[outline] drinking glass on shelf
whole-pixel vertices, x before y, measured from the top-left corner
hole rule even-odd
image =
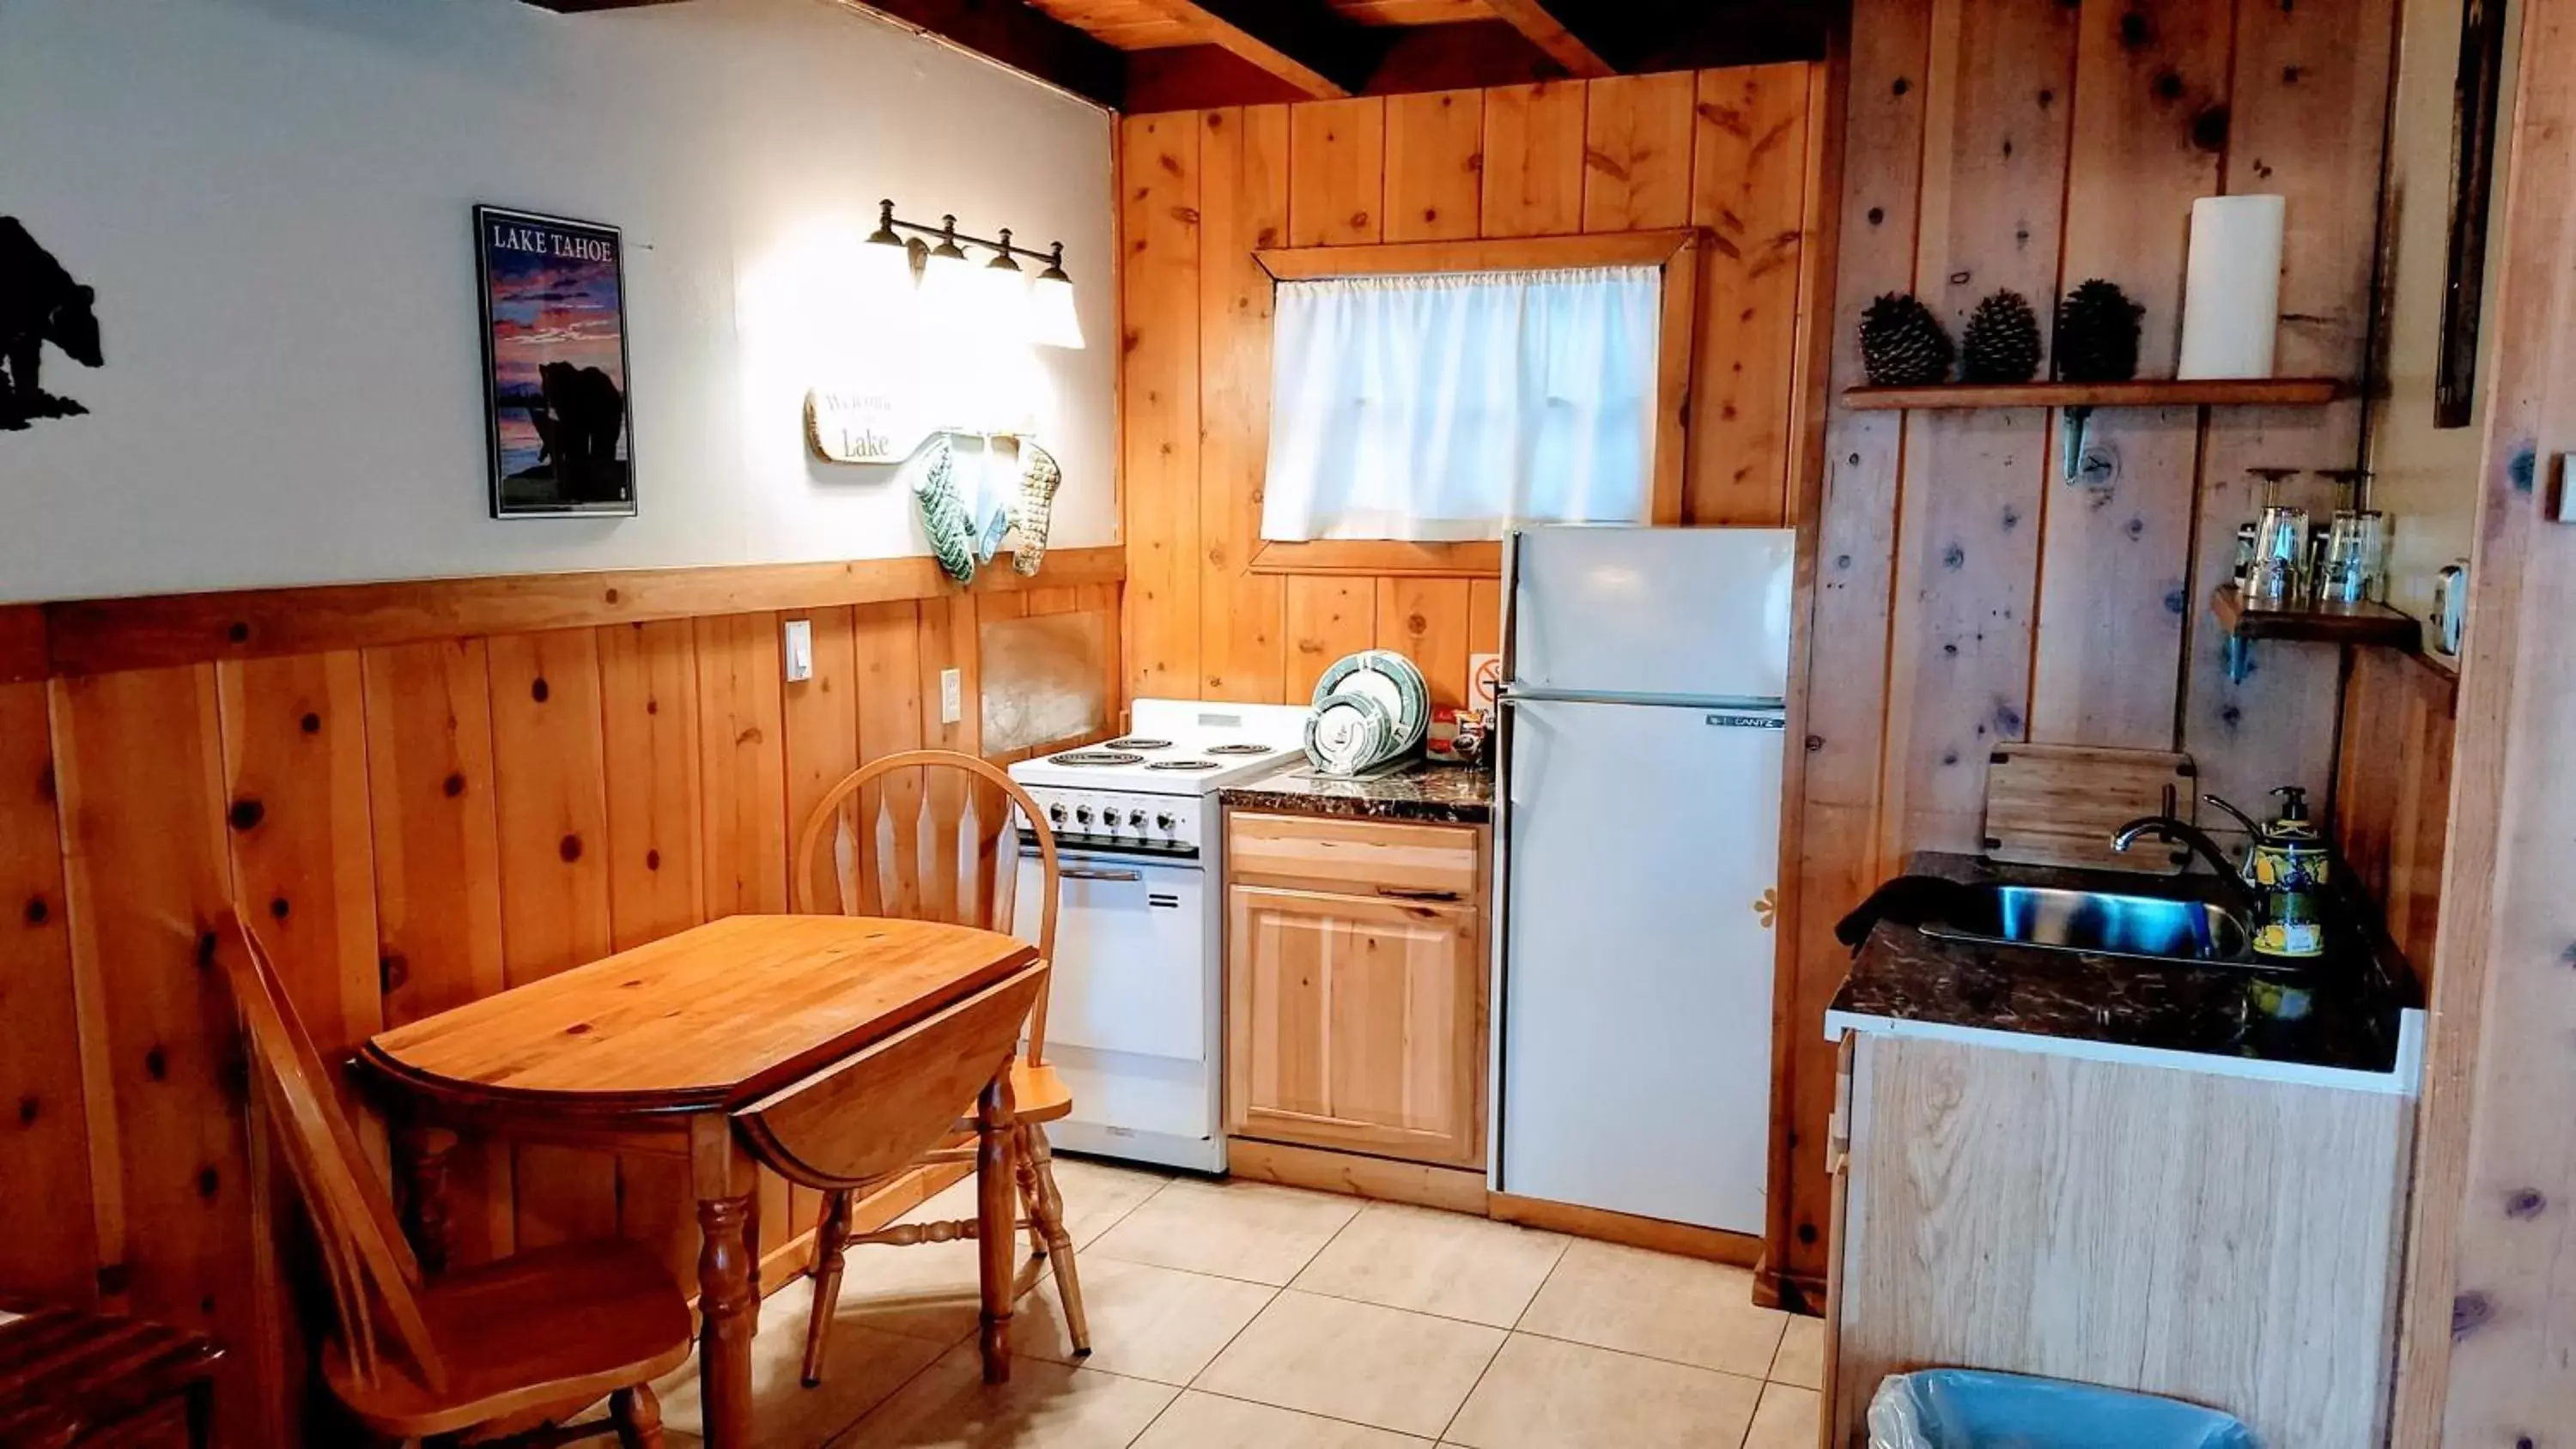
[[[2309,522],[2305,509],[2283,506],[2265,507],[2257,523],[2255,556],[2246,592],[2247,603],[2283,608],[2295,604],[2301,595],[2308,554]]]
[[[2357,551],[2362,563],[2365,576],[2363,597],[2372,602],[2384,603],[2386,599],[2390,534],[2389,517],[2380,510],[2365,510],[2358,515],[2356,527],[2358,535]]]
[[[2322,566],[2316,585],[2317,601],[2321,604],[2351,605],[2366,601],[2368,594],[2368,560],[2363,556],[2359,513],[2350,510],[2337,510],[2331,522]]]

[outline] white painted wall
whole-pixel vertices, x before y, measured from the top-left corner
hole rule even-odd
[[[910,215],[1066,244],[1090,349],[1040,353],[1054,396],[1045,440],[1064,467],[1053,546],[1103,545],[1116,539],[1110,128],[1096,109],[823,0],[716,0],[565,17],[504,0],[0,0],[0,203],[98,293],[108,365],[89,372],[48,351],[45,386],[85,402],[92,415],[0,434],[0,600],[529,571],[894,556],[928,551],[909,495],[892,470],[812,461],[802,440],[801,404],[812,373],[902,366],[901,355],[823,303],[884,195]],[[489,520],[471,207],[479,201],[609,223],[624,229],[639,518]]]

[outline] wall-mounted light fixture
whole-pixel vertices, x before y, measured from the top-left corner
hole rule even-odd
[[[879,225],[861,248],[862,283],[876,296],[893,296],[917,286],[922,297],[946,319],[1053,348],[1080,349],[1085,346],[1059,241],[1043,253],[1014,245],[1008,228],[992,240],[957,233],[955,216],[944,215],[936,227],[899,219],[891,199],[881,201]],[[993,258],[981,268],[973,266],[964,249],[967,245],[990,250]],[[1033,281],[1020,266],[1017,258],[1046,263]]]

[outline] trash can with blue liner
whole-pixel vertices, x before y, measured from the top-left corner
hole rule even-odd
[[[2226,1413],[2167,1398],[2056,1379],[1968,1369],[1939,1369],[1887,1376],[1875,1394],[1867,1415],[1870,1449],[2260,1449],[2259,1440],[2243,1422]]]

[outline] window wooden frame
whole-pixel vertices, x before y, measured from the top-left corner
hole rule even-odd
[[[1573,236],[1270,249],[1256,250],[1254,258],[1275,282],[1345,277],[1655,265],[1662,268],[1653,473],[1648,521],[1657,526],[1681,523],[1686,467],[1686,421],[1692,378],[1698,251],[1703,234],[1693,227]],[[1441,543],[1391,540],[1260,541],[1246,563],[1252,573],[1490,578],[1500,571],[1499,541]]]

